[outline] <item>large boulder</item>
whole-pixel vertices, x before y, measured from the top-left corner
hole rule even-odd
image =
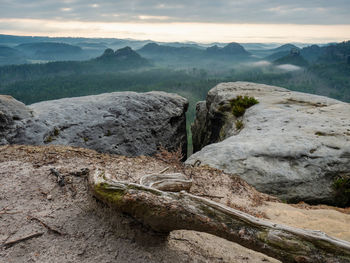
[[[312,203],[326,203],[342,205],[350,204],[349,189],[344,189],[345,182],[350,181],[350,104],[325,97],[291,91],[277,87],[245,82],[234,83],[221,83],[209,91],[205,105],[202,101],[197,107],[197,115],[196,120],[192,128],[195,153],[187,160],[187,164],[205,164],[240,176],[260,191],[278,196],[282,199],[293,202],[304,201]],[[233,114],[232,103],[239,95],[257,98],[259,103],[247,108],[243,116],[237,117]]]
[[[30,105],[27,109],[33,111],[33,117],[25,118],[17,123],[16,132],[5,138],[8,143],[17,144],[43,145],[48,144],[66,145],[89,148],[99,151],[129,156],[152,155],[156,152],[160,145],[171,152],[181,146],[185,155],[187,146],[186,133],[186,124],[185,113],[189,104],[186,99],[175,94],[160,92],[139,93],[131,92],[116,92],[98,95],[63,99],[42,102]]]

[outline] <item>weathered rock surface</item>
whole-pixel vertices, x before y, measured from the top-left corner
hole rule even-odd
[[[188,164],[200,163],[221,169],[227,172],[237,174],[260,191],[278,196],[283,199],[294,202],[302,200],[314,203],[328,203],[344,205],[342,197],[337,194],[333,186],[335,179],[350,176],[350,105],[336,100],[320,96],[290,91],[282,88],[252,83],[236,82],[234,83],[223,83],[210,90],[204,107],[202,103],[197,106],[197,120],[192,128],[194,149],[200,151],[194,154],[187,160]],[[259,103],[247,109],[243,117],[238,118],[244,125],[243,129],[237,130],[235,123],[237,119],[227,108],[228,101],[239,95],[246,95],[255,97]]]
[[[8,143],[7,138],[13,136],[16,129],[16,125],[20,120],[25,119],[31,117],[31,111],[22,103],[14,99],[13,97],[4,95],[0,95],[0,145],[6,144]]]
[[[155,153],[160,145],[169,150],[175,150],[181,146],[185,155],[187,146],[185,113],[188,106],[187,100],[177,95],[161,92],[138,93],[132,92],[115,92],[105,94],[41,102],[28,106],[28,110],[32,110],[34,117],[30,117],[18,122],[16,132],[2,138],[5,143],[40,145],[48,144],[67,145],[89,148],[99,151],[130,156],[145,155],[151,155]]]

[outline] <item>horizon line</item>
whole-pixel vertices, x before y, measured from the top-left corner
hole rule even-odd
[[[176,41],[159,41],[151,39],[124,38],[112,37],[107,37],[99,36],[95,37],[81,36],[66,35],[62,36],[52,36],[44,34],[43,35],[37,34],[16,34],[6,33],[0,32],[0,35],[16,37],[49,38],[53,39],[58,38],[73,38],[80,39],[78,38],[87,39],[108,39],[125,40],[145,42],[150,41],[148,42],[161,43],[173,43],[196,44],[203,44],[207,45],[212,44],[228,44],[232,43],[245,44],[297,44],[323,44],[340,43],[350,41],[350,38],[338,41],[312,42],[302,42],[298,41],[286,42],[246,42],[230,41],[226,42],[222,41],[216,41],[208,42],[188,40]]]
[[[0,32],[10,35],[24,36],[53,37],[98,38],[130,39],[132,40],[166,42],[192,42],[206,44],[217,42],[224,43],[236,42],[241,43],[326,43],[345,41],[350,38],[350,25],[310,25],[288,24],[248,24],[196,23],[117,23],[66,21],[47,20],[37,19],[0,19]]]

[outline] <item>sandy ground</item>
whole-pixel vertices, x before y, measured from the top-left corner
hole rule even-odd
[[[318,209],[308,206],[302,209],[287,204],[272,202],[268,202],[259,208],[271,221],[278,223],[306,229],[319,230],[326,233],[331,236],[345,240],[350,241],[350,214],[346,211],[348,213],[343,213],[335,210],[329,207]]]
[[[161,236],[147,229],[131,218],[111,210],[90,196],[86,184],[86,176],[78,173],[87,167],[91,172],[95,169],[104,169],[109,173],[114,175],[116,179],[137,182],[142,175],[163,170],[182,172],[193,179],[191,193],[211,199],[262,218],[267,218],[272,221],[298,227],[324,231],[330,235],[350,241],[350,218],[349,209],[337,211],[330,207],[313,207],[305,205],[297,205],[293,206],[281,203],[275,199],[260,193],[238,178],[207,167],[184,168],[166,158],[159,159],[147,157],[130,158],[96,153],[90,150],[67,147],[4,146],[0,148],[0,262],[163,262],[279,262],[264,255],[247,249],[229,241],[208,234],[191,231],[174,231],[168,236]],[[66,185],[61,187],[57,183],[56,177],[50,172],[50,168],[54,168],[65,176]],[[26,237],[31,237],[26,240],[21,240]]]
[[[0,262],[96,262],[100,263],[117,262],[279,262],[264,255],[247,249],[229,241],[207,234],[190,231],[174,231],[168,236],[161,236],[147,229],[131,218],[112,211],[91,197],[88,192],[85,175],[78,176],[81,169],[86,168],[90,169],[103,168],[114,174],[119,179],[135,181],[142,175],[146,173],[158,172],[170,165],[168,163],[147,157],[130,158],[98,154],[92,151],[67,147],[57,147],[9,146],[0,148]],[[58,186],[56,177],[50,173],[50,168],[54,168],[65,176],[66,185],[62,187]],[[199,168],[192,175],[200,183]],[[201,187],[198,186],[193,188],[200,194]],[[220,182],[224,178],[216,177]],[[231,187],[239,187],[233,183]],[[248,193],[242,190],[244,196]],[[169,167],[174,170],[178,167]]]

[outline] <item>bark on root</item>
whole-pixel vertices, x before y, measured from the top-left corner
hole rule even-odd
[[[330,237],[323,232],[300,229],[273,223],[265,220],[259,219],[243,212],[228,207],[219,203],[181,191],[180,193],[166,192],[138,184],[111,180],[109,175],[100,170],[90,174],[89,182],[93,195],[99,199],[107,203],[116,210],[130,215],[156,231],[166,233],[176,230],[185,229],[209,233],[226,239],[285,262],[350,262],[350,242]]]

